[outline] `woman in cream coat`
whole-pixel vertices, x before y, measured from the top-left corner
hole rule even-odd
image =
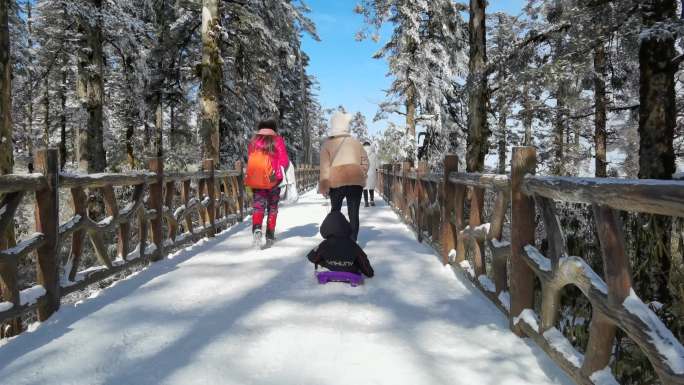
[[[352,240],[357,241],[359,229],[359,210],[363,188],[366,184],[366,179],[369,165],[367,155],[361,143],[350,135],[350,129],[351,115],[337,111],[332,117],[329,136],[321,148],[320,161],[320,175],[319,192],[330,196],[332,211],[341,211],[342,202],[346,197],[349,219],[352,229]]]
[[[369,162],[369,169],[367,175],[367,179],[365,187],[363,191],[363,195],[365,207],[369,207],[369,192],[370,194],[370,206],[375,206],[374,199],[374,191],[376,187],[377,181],[377,156],[375,151],[373,147],[370,142],[366,142],[362,145],[368,156]]]

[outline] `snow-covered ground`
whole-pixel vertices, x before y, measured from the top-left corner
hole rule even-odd
[[[376,270],[376,277],[357,288],[335,283],[320,287],[313,278],[313,267],[304,256],[319,242],[318,225],[329,208],[321,198],[308,193],[296,206],[281,208],[277,246],[265,251],[252,251],[248,223],[241,224],[212,239],[201,242],[73,306],[65,306],[47,322],[0,346],[0,384],[31,384],[279,384],[307,385],[312,384],[410,384],[572,384],[562,371],[535,346],[510,334],[506,318],[464,279],[442,266],[431,249],[416,242],[414,236],[385,204],[362,210],[360,241]]]

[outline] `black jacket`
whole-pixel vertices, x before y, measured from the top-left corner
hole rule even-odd
[[[320,232],[325,240],[308,254],[308,259],[317,266],[320,265],[332,271],[339,271],[355,273],[362,273],[368,277],[373,277],[374,273],[367,256],[359,246],[350,238],[351,232],[351,226],[347,220],[341,212],[331,212],[325,219],[321,227]]]

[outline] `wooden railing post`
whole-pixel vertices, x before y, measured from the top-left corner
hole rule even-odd
[[[5,249],[16,245],[16,241],[14,235],[14,223],[13,219],[16,211],[24,195],[24,192],[16,192],[4,195],[0,201],[0,219],[0,248]],[[20,292],[18,282],[18,266],[17,261],[10,261],[6,259],[0,259],[0,300],[10,302],[16,307],[20,307]],[[22,320],[20,316],[15,318],[6,320],[7,324],[0,324],[0,338],[4,338],[19,334],[23,331]]]
[[[305,188],[305,189],[309,187],[307,186],[308,182],[308,165],[304,164],[302,170],[301,176],[302,180],[302,183]]]
[[[302,187],[304,191],[306,188],[306,165],[301,165],[301,167],[296,171],[296,175],[297,185]]]
[[[189,207],[191,190],[191,180],[184,180],[182,183],[181,197],[182,203],[187,208]],[[194,234],[192,215],[185,215],[185,231],[191,234]]]
[[[383,196],[384,196],[384,185],[383,180],[382,165],[377,171],[377,183],[376,190],[378,195]]]
[[[239,214],[238,221],[242,222],[244,218],[244,185],[243,187],[244,175],[242,161],[235,161],[235,170],[240,171],[240,176],[237,177],[238,189],[238,194],[237,198],[239,210]]]
[[[503,252],[498,248],[494,247],[494,240],[500,242],[501,240],[506,214],[510,200],[510,190],[497,190],[494,211],[491,218],[491,228],[489,233],[489,237],[487,241],[492,252],[492,274],[495,286],[497,296],[504,291],[508,291],[508,274],[507,269],[508,261],[510,252]]]
[[[173,180],[165,182],[164,206],[170,210],[173,206],[173,201],[176,193],[175,182]],[[172,219],[167,220],[168,236],[171,240],[171,241],[175,241],[176,239],[178,228],[178,223]]]
[[[485,189],[477,187],[473,187],[471,190],[470,209],[470,213],[468,225],[473,235],[476,233],[475,229],[482,224],[482,214],[484,210]],[[482,275],[486,275],[486,266],[484,246],[484,239],[480,239],[475,236],[470,238],[471,252],[476,278]]]
[[[393,196],[393,202],[395,203],[395,207],[400,211],[400,215],[403,215],[402,208],[402,189],[403,185],[402,184],[403,180],[402,175],[402,164],[399,162],[395,164],[395,175],[396,173],[395,182],[395,193]]]
[[[48,182],[46,188],[36,192],[35,221],[35,231],[45,234],[45,241],[42,246],[37,249],[37,282],[46,289],[46,302],[37,308],[39,321],[43,321],[60,308],[60,289],[58,252],[59,248],[59,197],[58,193],[59,175],[59,151],[55,149],[44,149],[37,152],[34,163],[37,171],[43,173]]]
[[[525,174],[535,174],[536,168],[536,150],[532,147],[514,147],[512,156],[511,199],[512,216],[511,221],[511,250],[510,295],[511,299],[510,318],[510,325],[513,332],[520,337],[524,337],[524,332],[514,324],[514,320],[524,309],[533,308],[534,300],[534,274],[523,258],[525,245],[535,245],[535,204],[533,198],[526,195],[522,190]]]
[[[309,172],[308,179],[309,177],[308,189],[309,189],[313,188],[315,184],[314,182],[316,174],[315,169],[316,168],[312,165],[309,165]]]
[[[306,189],[307,191],[310,187],[311,176],[313,172],[312,168],[310,165],[306,165],[305,168],[306,171],[304,175],[305,175],[305,181]]]
[[[603,256],[604,277],[608,290],[608,300],[609,304],[618,308],[630,294],[632,290],[631,268],[627,251],[625,247],[625,237],[623,231],[624,227],[618,212],[610,208],[594,204],[592,208],[599,240]],[[616,328],[598,307],[592,307],[592,317],[590,325],[590,331],[585,358],[581,370],[584,375],[590,376],[595,372],[608,366],[613,352],[614,341],[616,333]]]
[[[457,242],[457,229],[451,220],[452,212],[454,211],[456,187],[448,181],[449,173],[458,171],[458,156],[451,154],[444,157],[444,179],[442,187],[443,192],[442,196],[443,200],[441,203],[441,225],[442,255],[444,264],[449,264],[449,254],[456,248]]]
[[[209,229],[207,235],[210,237],[214,237],[216,233],[215,218],[216,213],[215,208],[216,199],[215,192],[214,159],[207,159],[203,161],[203,171],[208,174],[205,183],[206,195],[209,199],[208,205],[205,211],[207,217],[206,222],[208,223]]]
[[[427,193],[425,191],[424,185],[421,179],[428,171],[428,164],[424,161],[419,161],[416,170],[417,179],[416,177],[414,193],[415,192],[414,200],[416,200],[415,207],[416,227],[418,231],[418,241],[423,242],[423,231],[428,227],[424,212],[424,207],[428,199]],[[433,233],[433,241],[435,236]]]
[[[163,250],[163,230],[162,226],[163,220],[163,196],[162,192],[163,188],[163,158],[151,158],[148,162],[148,169],[156,174],[156,182],[149,185],[149,202],[150,208],[156,212],[154,218],[150,221],[152,241],[156,247],[156,249],[151,258],[152,261],[157,261],[162,259],[164,255]],[[141,255],[144,255],[145,249],[141,248]]]
[[[408,175],[411,169],[411,163],[405,161],[401,163],[401,180],[400,184],[401,188],[401,198],[400,209],[403,216],[406,222],[410,223],[410,207],[411,201],[410,203],[411,196],[410,198],[409,184],[410,186]]]

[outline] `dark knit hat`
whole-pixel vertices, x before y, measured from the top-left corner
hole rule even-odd
[[[277,123],[274,119],[270,119],[268,120],[264,120],[259,122],[257,126],[257,130],[266,129],[271,129],[275,131],[277,131]]]

